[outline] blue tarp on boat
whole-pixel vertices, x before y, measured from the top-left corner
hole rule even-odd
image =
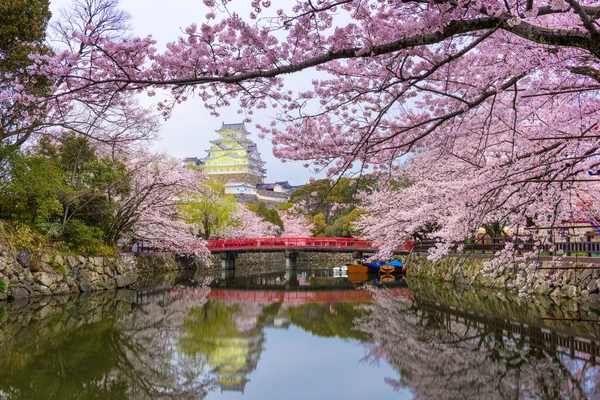
[[[380,266],[385,265],[385,262],[379,262],[375,263],[363,263],[362,265],[366,266],[370,268],[373,268],[378,269]]]
[[[400,261],[396,260],[392,260],[388,262],[367,263],[362,263],[361,264],[370,268],[379,269],[381,266],[386,265],[393,266],[397,268],[402,268],[403,264]]]
[[[385,265],[388,265],[393,266],[398,268],[402,268],[403,266],[403,264],[398,260],[392,260]]]

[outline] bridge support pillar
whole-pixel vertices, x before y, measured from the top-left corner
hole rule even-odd
[[[286,249],[285,253],[286,261],[286,269],[292,269],[297,267],[298,252],[288,251]]]
[[[352,253],[352,257],[353,261],[355,264],[359,264],[363,262],[363,256],[364,258],[363,252],[359,251],[355,251],[353,252]]]
[[[235,268],[235,262],[237,255],[236,253],[222,253],[220,254],[221,262],[221,270],[234,270]]]
[[[220,286],[223,287],[227,287],[230,283],[231,281],[235,279],[235,270],[233,269],[221,269],[221,278],[219,282]]]
[[[285,281],[285,285],[287,288],[292,287],[297,287],[299,286],[298,282],[298,278],[297,269],[295,268],[288,268],[290,269],[286,269],[284,277]]]

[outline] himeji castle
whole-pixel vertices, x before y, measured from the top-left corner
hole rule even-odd
[[[251,133],[247,131],[244,123],[238,123],[230,124],[222,123],[221,129],[215,131],[220,135],[218,139],[210,141],[211,147],[207,152],[208,154],[206,158],[189,157],[185,159],[184,163],[197,165],[211,180],[221,183],[225,186],[225,193],[243,197],[243,201],[249,202],[262,201],[269,203],[276,203],[285,202],[293,190],[299,187],[290,185],[287,181],[271,183],[263,183],[266,175],[265,163],[261,158],[256,145],[249,137]]]
[[[218,139],[210,141],[211,147],[208,151],[208,156],[202,160],[203,164],[201,168],[203,172],[218,181],[225,183],[232,181],[247,183],[253,185],[264,183],[264,179],[266,175],[266,171],[256,145],[253,141],[247,137],[251,134],[247,131],[244,123],[228,124],[223,123],[221,128],[216,131],[219,135]]]

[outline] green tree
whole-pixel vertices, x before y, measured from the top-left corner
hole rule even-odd
[[[251,204],[247,204],[248,209],[256,214],[260,217],[265,221],[273,224],[279,227],[283,232],[284,227],[283,222],[277,210],[275,209],[269,209],[264,202],[260,201],[257,205]]]
[[[356,304],[346,303],[341,303],[337,304],[308,304],[288,309],[288,314],[292,323],[315,335],[325,337],[339,337],[343,339],[351,338],[363,341],[368,339],[370,335],[361,331],[355,329],[354,320],[367,314],[366,309],[357,308]]]
[[[314,225],[313,234],[313,236],[326,236],[326,234],[327,226],[325,217],[323,213],[319,213],[313,217],[312,221]]]
[[[239,305],[228,305],[222,302],[209,301],[199,307],[194,307],[190,309],[186,318],[184,319],[182,329],[183,333],[179,340],[178,347],[184,354],[191,355],[203,355],[208,356],[220,350],[219,345],[222,340],[232,338],[239,337],[244,335],[238,328],[235,322],[235,316],[240,313]]]
[[[187,194],[183,196],[180,208],[184,215],[184,219],[189,223],[195,225],[198,229],[200,234],[204,239],[208,239],[219,236],[231,223],[231,214],[236,210],[238,206],[237,202],[233,196],[225,194],[223,186],[216,183],[210,182],[205,184],[206,189],[202,195],[195,195]]]
[[[104,229],[109,226],[114,206],[112,202],[113,197],[126,194],[129,190],[131,177],[125,165],[120,161],[107,157],[99,158],[88,139],[79,135],[69,134],[63,136],[58,147],[58,165],[64,174],[65,180],[60,196],[64,209],[62,220],[63,228],[72,218],[77,218],[89,225],[95,225]]]
[[[9,167],[4,168],[3,173],[0,177],[0,217],[17,221],[34,226],[52,221],[61,215],[63,211],[63,206],[59,199],[59,192],[64,189],[64,175],[54,159],[43,152],[38,148],[22,152],[15,152],[10,154],[8,160]]]
[[[356,211],[360,201],[356,193],[365,191],[369,192],[377,182],[373,179],[340,178],[336,181],[322,179],[308,184],[293,192],[288,202],[282,206],[282,210],[292,208],[304,210],[307,215],[312,215],[312,219],[315,226],[315,235],[326,237],[352,237],[357,233],[353,231],[352,224],[358,217],[361,211]]]
[[[341,213],[324,231],[323,236],[332,237],[356,237],[359,233],[354,227],[354,223],[365,213],[362,209],[358,208],[353,208],[349,213],[345,214]]]
[[[44,138],[31,148],[10,153],[5,164],[0,167],[0,218],[19,221],[53,237],[62,236],[70,247],[94,252],[103,243],[113,244],[118,239],[120,232],[114,234],[109,230],[115,215],[115,198],[129,192],[131,175],[123,163],[109,158],[99,158],[88,140],[81,136],[68,134],[55,141]]]

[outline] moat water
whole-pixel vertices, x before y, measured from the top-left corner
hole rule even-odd
[[[600,398],[600,311],[582,305],[543,298],[525,299],[488,291],[467,290],[400,279],[383,286],[372,280],[360,284],[335,275],[329,270],[299,270],[242,277],[218,276],[209,286],[199,277],[181,276],[138,291],[127,290],[98,293],[86,296],[63,296],[0,304],[0,399],[349,399],[458,399]]]

